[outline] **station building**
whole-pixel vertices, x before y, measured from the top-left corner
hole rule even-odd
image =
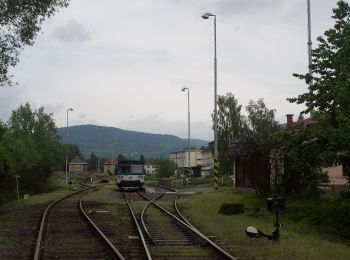
[[[87,172],[87,169],[88,163],[80,158],[81,157],[77,156],[68,164],[69,166],[69,173],[83,173]]]

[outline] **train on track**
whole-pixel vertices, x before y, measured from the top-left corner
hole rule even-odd
[[[116,167],[115,171],[117,186],[122,189],[135,189],[143,187],[144,183],[144,178],[145,174],[144,169],[144,163],[141,161],[134,161],[128,160],[130,161],[119,161]]]

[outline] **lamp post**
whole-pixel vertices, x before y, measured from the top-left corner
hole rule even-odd
[[[73,111],[73,108],[69,108],[66,110],[67,116],[66,118],[67,120],[66,124],[67,123],[66,140],[66,157],[65,174],[65,181],[67,185],[68,183],[68,144],[69,140],[68,142],[69,135],[68,120],[68,113],[69,111]]]
[[[100,163],[99,159],[100,155],[99,156],[100,152],[101,138],[101,128],[103,127],[99,126],[99,141],[97,155],[97,171],[99,174],[100,170]]]
[[[218,189],[218,143],[217,122],[217,66],[216,35],[216,15],[209,12],[207,12],[202,15],[203,20],[204,19],[209,19],[211,16],[214,17],[214,165],[215,185],[215,189]]]
[[[16,180],[17,194],[18,202],[19,200],[19,191],[18,178],[20,178],[20,175],[15,175]]]
[[[189,88],[185,87],[184,87],[180,90],[182,91],[186,91],[187,89],[188,99],[188,167],[191,168],[190,159],[190,92]]]

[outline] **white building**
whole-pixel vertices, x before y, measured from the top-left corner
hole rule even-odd
[[[155,160],[151,159],[147,160],[146,160],[144,164],[144,170],[146,175],[155,175],[157,172],[157,165]]]
[[[173,161],[179,168],[190,167],[192,168],[194,175],[199,176],[201,175],[202,159],[202,152],[203,151],[195,149],[197,150],[192,149],[191,151],[190,149],[190,166],[189,163],[189,159],[188,161],[189,155],[188,150],[186,150],[175,152],[169,153],[169,157],[168,155],[169,160]]]
[[[213,154],[212,155],[210,144],[209,147],[202,151],[202,163],[201,176],[207,176],[211,174],[213,170],[214,163],[214,159]]]

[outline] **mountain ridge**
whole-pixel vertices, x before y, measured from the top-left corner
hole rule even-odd
[[[120,128],[107,126],[101,126],[90,124],[85,125],[69,126],[68,137],[69,143],[79,146],[81,153],[85,156],[89,157],[91,153],[99,154],[103,157],[112,157],[121,154],[128,156],[132,154],[142,154],[147,158],[151,158],[166,157],[170,151],[171,152],[187,149],[187,139],[183,139],[174,135],[166,134],[160,134],[140,132],[131,130],[125,130]],[[208,141],[197,139],[191,139],[191,146],[198,148],[202,146],[207,146]],[[57,134],[61,137],[63,142],[66,142],[67,127],[62,127],[57,129]]]

